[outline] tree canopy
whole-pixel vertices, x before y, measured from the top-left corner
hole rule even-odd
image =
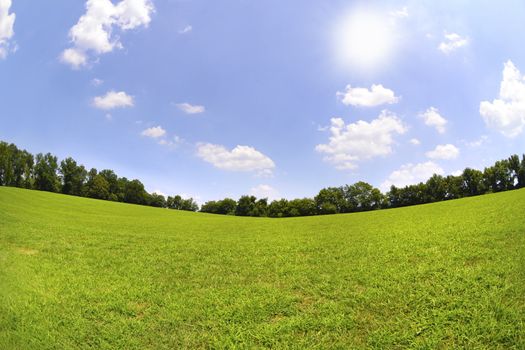
[[[500,160],[480,171],[475,169],[467,168],[458,176],[451,175],[445,176],[434,174],[427,181],[403,187],[392,186],[387,193],[383,193],[372,185],[362,181],[350,185],[323,188],[312,198],[288,199],[277,199],[269,202],[267,198],[258,198],[249,195],[241,196],[237,201],[231,198],[209,201],[203,204],[199,211],[213,214],[279,218],[356,212],[398,207],[434,202],[509,190],[525,187],[525,153],[521,158],[517,155],[512,155],[506,159]],[[169,196],[147,192],[143,183],[137,179],[129,180],[125,177],[120,177],[111,169],[98,170],[94,168],[87,171],[85,167],[69,157],[59,162],[56,156],[49,153],[34,156],[25,150],[20,150],[15,145],[0,141],[0,186],[10,186],[61,193],[65,194],[179,210],[198,211],[200,207],[193,198],[183,198],[179,195]]]

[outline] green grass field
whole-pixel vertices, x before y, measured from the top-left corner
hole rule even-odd
[[[525,189],[415,207],[354,214],[284,219],[226,217],[122,204],[12,188],[0,187],[0,349],[73,349],[288,348],[305,349],[414,348],[525,349]]]

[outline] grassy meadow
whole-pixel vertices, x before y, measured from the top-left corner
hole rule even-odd
[[[230,217],[152,208],[0,186],[0,349],[255,349],[259,348],[314,349],[444,349],[453,348],[482,349],[525,349],[525,189],[412,207],[362,213],[282,219]]]

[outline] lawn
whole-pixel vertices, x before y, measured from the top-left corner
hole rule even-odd
[[[393,349],[416,348],[525,349],[525,189],[412,207],[361,213],[285,219],[231,217],[144,207],[0,186],[0,349],[173,349],[236,348]]]

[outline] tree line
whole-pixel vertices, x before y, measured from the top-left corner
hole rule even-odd
[[[18,187],[92,198],[106,200],[174,209],[196,211],[200,208],[192,198],[184,199],[179,195],[166,197],[156,193],[148,193],[141,181],[136,179],[130,180],[125,177],[119,177],[113,170],[107,169],[99,171],[93,167],[89,171],[82,165],[77,163],[73,158],[69,157],[59,162],[56,156],[49,153],[45,154],[40,153],[35,156],[25,150],[18,149],[15,145],[0,141],[0,185]]]
[[[0,185],[47,191],[99,199],[173,209],[228,215],[262,217],[293,217],[358,212],[428,203],[509,190],[525,187],[525,153],[520,160],[519,155],[513,155],[482,170],[467,168],[458,176],[451,175],[443,176],[435,174],[425,182],[403,187],[392,186],[386,194],[369,184],[361,181],[351,185],[323,188],[314,198],[288,199],[273,200],[270,204],[266,198],[259,199],[254,196],[241,196],[238,201],[228,198],[204,203],[201,207],[191,198],[185,199],[178,195],[166,197],[156,193],[148,193],[140,181],[117,176],[113,170],[107,169],[99,171],[94,168],[88,170],[70,157],[58,162],[57,157],[49,153],[33,155],[25,150],[20,150],[13,144],[0,141]]]
[[[247,216],[290,217],[358,212],[422,204],[509,190],[525,187],[525,153],[520,160],[519,155],[513,155],[507,159],[497,161],[494,165],[487,167],[483,171],[467,168],[458,176],[451,175],[443,176],[435,174],[425,182],[403,187],[391,186],[389,191],[385,195],[378,189],[367,183],[361,181],[351,185],[324,188],[313,198],[306,198],[289,200],[285,199],[275,200],[270,203],[265,199],[258,199],[253,196],[242,196],[238,201],[228,198],[222,200],[205,202],[201,208],[202,212],[228,215]]]

